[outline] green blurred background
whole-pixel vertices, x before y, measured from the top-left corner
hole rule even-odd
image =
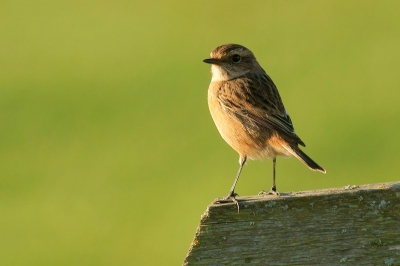
[[[304,151],[328,170],[326,175],[311,171],[295,159],[277,159],[277,184],[281,192],[303,190],[399,180],[399,146],[400,30],[400,1],[164,1],[21,1],[1,1],[0,15],[0,265],[180,265],[185,257],[202,213],[212,200],[228,193],[238,166],[238,156],[220,137],[209,114],[207,104],[207,90],[210,80],[210,66],[201,62],[216,46],[226,43],[239,43],[250,48],[277,85],[299,135],[308,144]],[[269,189],[271,181],[271,161],[247,163],[237,187],[239,195],[254,195],[262,189]]]

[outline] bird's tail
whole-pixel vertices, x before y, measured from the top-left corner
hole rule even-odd
[[[315,162],[298,147],[296,146],[289,146],[291,147],[284,146],[286,150],[287,150],[295,157],[308,166],[311,170],[315,171],[319,171],[323,173],[326,173],[326,170],[320,166]]]

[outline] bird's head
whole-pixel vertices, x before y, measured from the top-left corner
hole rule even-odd
[[[241,77],[245,75],[250,72],[254,72],[263,71],[252,52],[244,46],[236,44],[226,44],[218,47],[213,50],[210,55],[210,58],[202,60],[206,63],[212,64],[212,81],[225,81],[230,80]]]

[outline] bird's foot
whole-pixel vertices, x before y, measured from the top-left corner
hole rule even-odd
[[[276,187],[273,187],[267,192],[263,190],[258,193],[258,195],[272,195],[279,196],[280,194],[276,189]]]
[[[238,196],[238,194],[233,192],[230,192],[228,195],[222,198],[220,198],[216,199],[213,203],[227,203],[232,202],[236,204],[238,211],[239,214],[239,204],[237,200],[236,201],[236,196]]]

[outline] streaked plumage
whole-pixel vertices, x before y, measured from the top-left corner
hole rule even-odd
[[[299,149],[298,145],[305,146],[303,141],[296,134],[290,117],[284,106],[275,84],[258,63],[253,53],[245,47],[235,44],[226,44],[218,47],[211,52],[211,57],[203,61],[212,64],[212,80],[208,92],[208,102],[211,115],[222,137],[240,156],[240,167],[231,190],[226,198],[230,198],[236,202],[234,191],[235,186],[243,165],[247,158],[252,159],[258,159],[273,158],[274,165],[273,184],[270,193],[277,194],[275,183],[275,156],[294,156],[307,165],[310,169],[325,172],[325,170],[317,164],[303,152]]]

